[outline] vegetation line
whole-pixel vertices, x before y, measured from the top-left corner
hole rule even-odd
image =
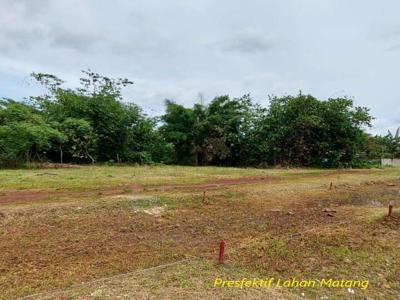
[[[400,157],[400,132],[382,137],[368,135],[364,129],[370,125],[373,118],[366,107],[354,106],[353,100],[346,97],[323,100],[300,93],[294,96],[270,97],[267,105],[263,106],[255,103],[249,94],[233,99],[226,95],[215,97],[208,105],[200,101],[189,108],[169,100],[165,100],[166,110],[162,116],[153,118],[146,116],[138,106],[123,98],[121,89],[133,83],[125,78],[111,78],[89,71],[84,71],[78,89],[63,88],[64,81],[51,74],[35,73],[31,75],[48,91],[43,95],[30,97],[28,101],[22,102],[9,99],[0,100],[0,167],[17,167],[25,164],[29,166],[34,162],[75,163],[134,163],[145,164],[158,163],[192,165],[241,166],[298,166],[331,168],[340,167],[363,167],[372,165],[383,157]]]

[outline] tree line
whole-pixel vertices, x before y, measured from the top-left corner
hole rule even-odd
[[[134,83],[124,78],[110,78],[88,70],[83,72],[79,87],[73,89],[64,87],[64,81],[51,74],[33,73],[33,79],[46,88],[46,95],[33,96],[24,102],[7,99],[0,100],[0,167],[15,167],[33,162],[77,163],[135,163],[144,164],[155,163],[197,165],[242,166],[295,166],[318,167],[362,167],[381,157],[398,157],[400,153],[400,141],[399,132],[385,136],[370,136],[363,129],[371,125],[372,118],[367,108],[355,106],[350,98],[331,98],[324,101],[310,95],[301,94],[279,97],[271,96],[267,108],[256,104],[248,94],[235,99],[225,95],[216,97],[207,105],[200,102],[189,108],[169,100],[165,101],[166,110],[162,116],[153,118],[146,116],[138,105],[123,101],[122,88]]]

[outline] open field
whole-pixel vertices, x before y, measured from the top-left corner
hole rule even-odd
[[[388,202],[393,201],[395,208],[400,206],[400,168],[362,170],[326,170],[308,169],[270,170],[203,167],[148,166],[144,167],[83,167],[56,169],[16,170],[0,170],[0,299],[10,299],[31,295],[30,299],[298,299],[365,299],[400,299],[400,225],[393,219],[386,219]],[[212,286],[216,277],[235,280],[257,277],[312,279],[331,278],[361,280],[369,280],[368,289],[326,288],[328,287],[266,289],[254,288],[240,289]],[[222,266],[215,265],[220,239],[226,240],[226,264]],[[400,216],[400,210],[394,209],[394,217]]]

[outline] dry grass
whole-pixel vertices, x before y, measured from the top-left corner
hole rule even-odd
[[[260,299],[295,300],[302,299],[285,290],[256,288],[246,289],[236,289],[214,288],[213,283],[216,277],[221,278],[251,278],[259,276],[259,274],[253,274],[231,266],[220,266],[208,261],[196,259],[188,259],[174,263],[163,265],[153,268],[147,269],[103,279],[84,284],[74,286],[67,289],[48,292],[30,297],[28,299],[46,300],[55,299],[138,299],[209,299],[241,299],[251,300]]]
[[[216,258],[219,239],[224,239],[227,244],[227,277],[240,279],[245,274],[256,276],[289,278],[294,276],[301,278],[340,277],[371,280],[368,290],[357,290],[350,296],[395,299],[400,296],[400,267],[399,225],[384,218],[388,202],[392,200],[399,204],[399,169],[359,171],[331,171],[311,170],[279,171],[201,168],[200,175],[192,174],[185,168],[175,178],[169,168],[156,167],[151,182],[147,173],[133,184],[142,183],[141,190],[120,190],[118,195],[99,191],[95,194],[84,191],[76,192],[74,185],[62,186],[67,193],[52,194],[51,185],[44,183],[47,198],[18,204],[18,200],[0,205],[0,298],[9,299],[55,288],[64,288],[74,284],[178,261],[192,256],[201,258],[189,266],[168,268],[160,272],[156,269],[134,284],[127,276],[122,283],[113,281],[102,287],[85,285],[80,295],[80,289],[65,290],[51,296],[61,298],[98,299],[128,295],[136,292],[146,298],[168,295],[167,299],[182,299],[190,293],[193,299],[250,297],[261,299],[265,293],[255,291],[245,294],[227,289],[214,290],[209,278],[217,276],[219,271],[212,263]],[[305,293],[306,298],[329,295],[329,299],[350,297],[346,289],[295,289],[290,291],[294,295]],[[8,188],[3,186],[3,192],[11,194],[15,188],[27,188],[17,181]],[[105,189],[132,183],[122,180],[109,182]],[[122,173],[135,168],[117,170],[113,167],[105,172]],[[185,279],[172,277],[177,268]],[[84,168],[67,170],[79,172],[80,178]],[[170,278],[160,282],[156,276]],[[163,175],[175,180],[162,180]],[[205,200],[202,190],[207,190]],[[335,186],[330,190],[330,182]]]

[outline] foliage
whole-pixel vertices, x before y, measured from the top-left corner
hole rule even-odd
[[[121,78],[113,79],[90,71],[83,71],[84,76],[80,80],[81,86],[75,90],[62,88],[61,85],[62,81],[51,75],[34,73],[33,76],[50,91],[48,95],[33,98],[34,103],[38,106],[49,121],[60,123],[60,129],[67,132],[70,141],[65,145],[67,157],[71,161],[85,161],[89,158],[91,162],[98,161],[133,162],[143,163],[152,161],[154,147],[152,143],[156,141],[153,122],[144,115],[139,107],[134,104],[126,104],[122,102],[121,89],[133,83],[127,79]],[[159,150],[155,156],[159,155]]]
[[[388,131],[388,134],[385,136],[375,136],[372,142],[373,146],[371,152],[373,151],[373,153],[376,157],[383,158],[400,158],[400,126],[395,133],[390,132],[392,131]]]
[[[45,123],[41,115],[31,107],[25,104],[9,100],[1,102],[0,111],[0,164],[8,166],[16,166],[23,161],[29,164],[33,158],[41,161],[45,158],[47,151],[51,149],[53,144],[62,142],[64,136],[56,129],[52,128],[49,124]]]
[[[166,99],[166,113],[161,117],[164,124],[160,129],[167,142],[174,145],[173,162],[180,164],[193,164],[192,150],[194,146],[193,143],[195,140],[195,122],[197,119],[193,110],[182,106]]]
[[[196,103],[190,108],[166,99],[166,112],[159,118],[148,118],[136,104],[124,101],[122,90],[133,83],[125,78],[110,78],[88,70],[84,71],[78,87],[74,89],[64,87],[65,82],[54,75],[41,73],[32,73],[33,78],[47,89],[47,94],[30,98],[30,103],[17,102],[9,99],[0,102],[0,165],[16,165],[34,160],[43,161],[82,163],[106,162],[111,163],[138,163],[142,164],[159,163],[196,165],[251,166],[268,166],[351,167],[370,165],[375,159],[386,156],[400,157],[400,130],[395,134],[372,137],[364,132],[364,127],[369,126],[372,119],[367,108],[354,106],[353,101],[348,98],[321,100],[309,95],[298,94],[294,96],[270,97],[268,106],[264,108],[254,103],[249,94],[238,98],[231,98],[227,95],[214,98],[209,104]]]
[[[355,162],[360,151],[364,148],[367,141],[367,135],[362,131],[362,126],[370,126],[371,118],[366,107],[353,107],[353,101],[347,98],[328,99],[327,101],[321,101],[310,95],[304,95],[300,94],[296,96],[271,97],[271,102],[266,117],[263,121],[259,133],[259,138],[266,160],[270,164],[274,164],[302,166],[311,166],[334,167],[342,166],[349,167]]]
[[[264,109],[254,104],[248,94],[240,98],[231,99],[227,96],[216,97],[207,107],[196,104],[192,109],[186,108],[170,101],[166,102],[167,108],[166,113],[163,117],[164,124],[161,129],[167,140],[174,144],[177,158],[174,162],[181,163],[208,164],[221,165],[252,165],[263,164],[274,165],[317,166],[326,167],[351,166],[359,160],[367,142],[368,137],[361,128],[370,125],[371,119],[367,109],[362,107],[353,107],[353,101],[346,98],[328,99],[328,101],[321,101],[309,95],[300,94],[296,96],[271,97],[268,109]]]
[[[59,149],[60,151],[60,162],[62,163],[65,155],[68,161],[82,162],[86,162],[89,160],[93,163],[95,162],[94,151],[96,143],[96,137],[91,126],[88,121],[83,119],[67,118],[58,126],[59,130],[63,133],[66,138],[60,145]]]
[[[176,163],[203,165],[209,164],[220,165],[245,165],[248,161],[248,152],[251,147],[251,140],[252,132],[255,127],[255,121],[259,115],[260,108],[253,104],[249,95],[246,95],[241,98],[230,99],[229,96],[223,96],[217,97],[207,106],[200,104],[195,104],[193,108],[186,108],[171,101],[166,101],[166,112],[162,119],[164,123],[161,130],[167,141],[174,145]]]

